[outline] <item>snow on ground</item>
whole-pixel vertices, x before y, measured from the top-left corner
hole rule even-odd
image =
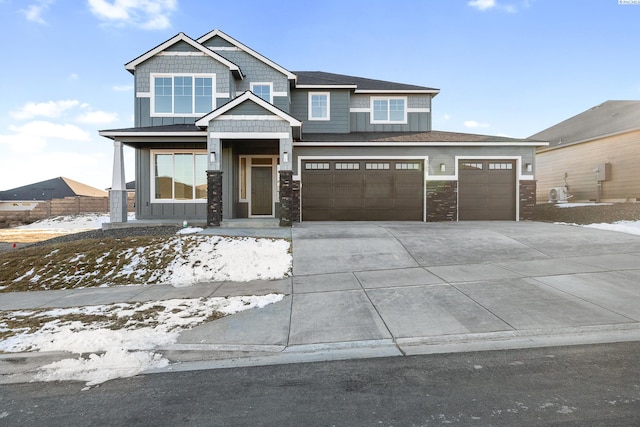
[[[587,203],[571,203],[567,202],[563,203],[562,202],[560,203],[556,203],[555,207],[560,208],[570,208],[574,207],[593,206],[606,206],[613,205],[613,203],[591,203],[593,202]]]
[[[640,235],[640,221],[618,221],[610,224],[606,223],[592,224],[584,225],[584,227],[604,230],[621,232],[629,234]]]
[[[87,214],[59,216],[37,221],[27,225],[16,227],[16,229],[33,230],[43,230],[61,232],[65,231],[76,232],[86,230],[100,229],[103,223],[109,222],[110,218],[108,214],[87,213]],[[128,220],[134,220],[136,216],[132,213],[128,213]]]
[[[86,355],[76,358],[69,358],[41,367],[35,379],[40,381],[73,380],[85,381],[88,387],[111,379],[133,376],[147,369],[167,366],[169,361],[153,351],[159,347],[176,342],[179,332],[205,321],[216,311],[228,315],[252,308],[260,308],[283,299],[284,295],[270,294],[263,296],[244,296],[225,298],[178,299],[137,304],[117,304],[48,310],[3,312],[4,319],[36,316],[52,318],[35,331],[21,330],[15,335],[0,341],[0,351],[9,352],[36,351],[65,351]],[[291,268],[290,242],[278,239],[233,238],[197,235],[202,228],[185,227],[165,245],[164,250],[176,251],[176,258],[165,271],[160,272],[162,283],[171,283],[175,286],[185,286],[204,281],[248,281],[258,279],[277,279],[287,276]],[[109,221],[109,215],[87,214],[53,218],[35,222],[19,229],[70,232],[102,228],[102,223]],[[142,254],[145,248],[132,248],[126,269],[136,272],[141,271],[148,264]],[[107,313],[122,318],[143,312],[140,322],[128,320],[124,327],[117,329],[110,328],[104,318]],[[76,315],[95,316],[103,320],[85,323],[76,319]],[[6,323],[0,322],[0,332],[10,331]],[[75,320],[64,320],[72,315]]]
[[[122,303],[105,305],[45,310],[22,310],[5,313],[5,318],[13,320],[38,317],[52,320],[45,323],[37,330],[31,331],[27,328],[19,334],[0,341],[0,351],[7,352],[38,351],[66,351],[78,354],[91,353],[87,356],[64,359],[41,367],[35,379],[39,381],[75,380],[85,381],[88,387],[116,378],[134,376],[147,369],[166,367],[170,362],[154,351],[158,347],[175,343],[180,332],[207,320],[215,312],[227,315],[254,308],[259,308],[281,301],[285,295],[270,294],[263,296],[249,296],[222,298],[175,299],[137,304]],[[114,320],[105,320],[109,314],[114,319],[123,319],[122,329],[113,329]],[[85,322],[81,321],[83,315],[99,319]],[[7,330],[1,323],[0,331]],[[71,315],[73,320],[64,320]],[[139,313],[145,314],[140,320]]]

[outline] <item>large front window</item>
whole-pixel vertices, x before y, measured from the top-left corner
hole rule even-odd
[[[153,152],[153,170],[154,200],[163,202],[180,201],[206,201],[207,195],[207,156],[206,152]]]
[[[215,76],[211,75],[156,75],[152,74],[152,115],[202,115],[208,113],[213,110]]]
[[[406,98],[402,97],[385,98],[377,97],[371,98],[371,123],[407,123],[406,108]]]

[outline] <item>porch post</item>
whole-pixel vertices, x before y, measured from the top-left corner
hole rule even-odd
[[[289,138],[280,138],[279,143],[280,169],[279,175],[280,211],[279,226],[290,227],[297,219],[295,215],[297,211],[294,194],[293,170],[292,165],[293,165],[292,140],[291,130],[289,130]]]
[[[207,226],[220,226],[222,218],[222,171],[216,170],[208,170],[207,173]]]
[[[110,210],[110,223],[120,223],[127,222],[127,213],[128,209],[127,204],[127,195],[124,170],[123,146],[121,141],[114,140],[114,157],[113,164],[112,185],[109,192]]]

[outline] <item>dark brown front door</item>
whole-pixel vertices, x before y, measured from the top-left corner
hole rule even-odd
[[[421,221],[423,217],[424,173],[422,160],[352,160],[334,160],[304,161],[302,165],[302,220],[347,221],[400,221],[404,220]]]
[[[273,192],[272,167],[264,167],[251,167],[251,215],[273,215]]]
[[[509,160],[461,160],[459,164],[458,199],[458,220],[516,220],[516,178],[515,161]]]

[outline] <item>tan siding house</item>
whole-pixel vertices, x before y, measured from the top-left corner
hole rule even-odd
[[[607,101],[530,137],[530,139],[549,141],[549,147],[538,147],[536,154],[537,202],[542,203],[551,200],[550,194],[557,195],[551,189],[565,188],[570,201],[604,201],[627,202],[640,200],[640,169],[638,165],[640,158],[640,101]]]

